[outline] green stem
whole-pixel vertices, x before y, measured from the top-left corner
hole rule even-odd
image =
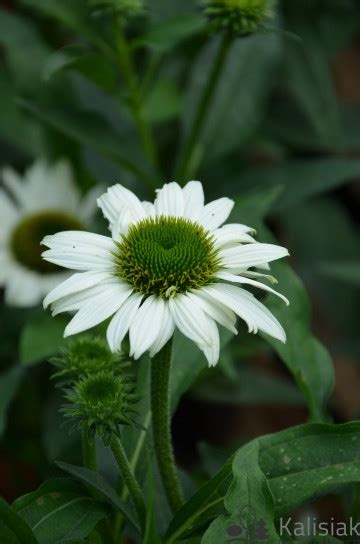
[[[96,443],[96,441],[92,445],[89,441],[86,429],[82,429],[82,437],[83,459],[83,463],[85,467],[92,471],[96,471],[97,467]]]
[[[135,508],[141,526],[144,530],[146,519],[146,509],[139,485],[133,473],[128,460],[126,454],[120,441],[118,438],[114,437],[111,442],[111,448],[114,456],[119,468],[122,479],[127,487]]]
[[[159,353],[152,359],[151,376],[151,401],[154,441],[157,460],[164,488],[166,492],[169,504],[173,512],[177,511],[182,505],[184,501],[182,492],[178,478],[174,457],[171,438],[171,431],[170,427],[171,421],[169,403],[169,383],[171,359],[172,342],[170,340]]]
[[[197,166],[199,151],[198,147],[206,119],[207,113],[211,104],[226,59],[232,40],[230,34],[225,34],[220,44],[210,75],[199,102],[195,118],[183,151],[182,158],[179,165],[176,178],[180,183],[184,183],[193,176],[196,170]]]
[[[142,97],[140,92],[140,88],[134,67],[131,52],[127,41],[124,35],[121,23],[116,26],[116,43],[118,56],[124,79],[127,86],[130,106],[135,120],[144,151],[151,163],[158,170],[160,169],[158,160],[157,151],[150,126],[147,119],[144,111]]]

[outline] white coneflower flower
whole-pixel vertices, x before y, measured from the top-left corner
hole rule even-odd
[[[83,200],[74,183],[70,167],[67,162],[61,161],[52,167],[40,159],[30,167],[22,178],[10,168],[3,168],[1,177],[6,190],[0,189],[0,285],[5,288],[5,302],[10,305],[28,307],[40,303],[46,294],[69,275],[61,269],[44,261],[41,257],[40,242],[46,234],[54,234],[60,230],[71,229],[84,230],[91,227],[91,219],[96,209],[96,196],[92,190]]]
[[[65,329],[65,337],[82,332],[113,316],[107,331],[108,342],[113,351],[118,350],[125,335],[129,332],[131,354],[136,359],[149,349],[151,358],[163,347],[173,334],[176,327],[203,351],[210,365],[216,365],[219,355],[219,335],[216,321],[236,334],[236,313],[247,323],[249,331],[255,333],[260,330],[284,342],[286,338],[284,330],[271,312],[248,291],[232,283],[258,287],[286,299],[270,287],[254,279],[266,276],[254,269],[289,254],[286,249],[277,245],[257,243],[251,235],[254,230],[242,224],[228,224],[222,227],[235,203],[227,198],[221,198],[205,205],[202,184],[192,180],[183,189],[175,182],[164,185],[158,192],[154,204],[140,201],[135,194],[120,185],[113,186],[97,200],[110,225],[112,237],[73,231],[46,236],[42,243],[49,248],[42,256],[51,263],[80,271],[52,291],[43,302],[45,307],[51,304],[54,315],[67,311],[77,312]]]

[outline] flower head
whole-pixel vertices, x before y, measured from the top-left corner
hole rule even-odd
[[[152,358],[167,342],[177,328],[203,351],[210,365],[216,365],[219,355],[219,335],[216,322],[236,333],[236,314],[247,323],[249,332],[262,331],[285,343],[286,338],[284,330],[269,310],[242,286],[256,287],[275,294],[287,302],[286,298],[258,279],[273,280],[272,276],[260,272],[256,269],[267,267],[269,262],[288,255],[288,251],[280,246],[255,242],[253,229],[241,224],[222,225],[230,215],[234,202],[227,198],[221,198],[205,205],[202,184],[193,180],[183,188],[174,182],[165,185],[158,192],[154,203],[140,201],[135,194],[120,185],[112,186],[97,201],[108,221],[112,235],[108,237],[84,232],[71,231],[45,237],[42,243],[49,248],[42,256],[49,262],[79,271],[52,291],[44,300],[44,307],[51,305],[53,314],[70,311],[77,312],[66,328],[65,336],[76,334],[92,327],[112,316],[107,332],[108,343],[112,351],[118,351],[125,336],[129,332],[130,355],[137,359],[147,350]]]
[[[111,352],[106,341],[100,337],[93,337],[89,335],[85,335],[74,339],[64,348],[60,355],[49,360],[58,370],[52,375],[58,382],[60,386],[73,383],[87,376],[95,374],[103,370],[117,375],[124,372],[125,368],[125,356],[120,352]]]
[[[205,14],[217,30],[223,30],[235,35],[246,35],[255,32],[263,27],[266,21],[271,18],[272,14],[271,5],[273,0],[202,0],[202,6]]]
[[[45,235],[55,233],[61,230],[84,230],[90,226],[95,209],[93,203],[95,196],[93,190],[83,200],[76,188],[69,164],[63,160],[52,166],[38,160],[26,172],[22,179],[10,167],[2,170],[2,180],[6,190],[0,188],[0,282],[5,288],[5,302],[11,305],[22,306],[32,306],[38,304],[47,293],[69,275],[60,268],[43,260],[41,256],[42,249],[40,243]]]
[[[119,435],[119,425],[135,425],[132,417],[136,412],[135,405],[138,401],[138,397],[134,393],[134,384],[123,376],[103,370],[97,373],[81,378],[67,394],[65,398],[68,402],[61,410],[65,417],[75,421],[75,428],[85,428],[88,434],[89,439],[92,443],[96,434],[104,441],[105,445],[109,445],[112,435]]]

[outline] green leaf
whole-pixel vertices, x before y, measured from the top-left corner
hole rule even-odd
[[[128,156],[134,155],[132,147],[124,151],[126,146],[121,135],[115,132],[107,121],[97,113],[90,111],[85,111],[65,106],[49,106],[45,108],[26,100],[21,100],[20,103],[25,109],[51,126],[81,144],[89,147],[97,151],[101,154],[119,164],[125,169],[144,179],[152,180],[148,173],[137,166],[137,162],[130,160]],[[140,162],[144,164],[145,160]]]
[[[302,41],[288,41],[286,49],[287,56],[286,68],[289,86],[299,105],[321,139],[329,147],[333,147],[338,144],[340,137],[340,116],[334,83],[328,59],[319,35],[318,22],[306,16],[302,8],[293,11],[293,16],[289,22],[289,30],[301,37]]]
[[[240,535],[245,537],[247,542],[257,542],[266,539],[274,544],[281,543],[274,524],[274,506],[272,496],[266,478],[259,465],[259,444],[256,440],[241,448],[235,456],[232,465],[234,480],[226,494],[224,501],[227,513],[217,518],[210,526],[202,539],[202,544],[211,544],[215,542],[221,542],[234,535],[234,529]]]
[[[278,65],[280,48],[279,35],[274,34],[257,34],[244,40],[238,40],[233,43],[221,76],[206,122],[199,146],[199,156],[206,152],[206,162],[212,161],[231,152],[245,144],[255,132],[264,118],[270,91],[273,87],[275,70]],[[192,74],[186,94],[183,118],[183,127],[184,139],[188,135],[199,100],[209,76],[219,44],[217,40],[209,44],[200,55],[193,68]]]
[[[28,525],[17,514],[6,502],[3,498],[0,497],[0,540],[2,544],[39,544],[38,541]]]
[[[250,506],[244,511],[254,516],[253,508],[258,521],[263,520],[271,536],[271,542],[277,542],[273,521],[292,512],[301,505],[322,495],[334,493],[346,485],[360,482],[360,421],[341,425],[319,424],[309,424],[296,427],[257,439],[239,449],[232,462],[227,462],[218,474],[201,488],[175,515],[166,534],[166,544],[171,544],[193,534],[217,515],[221,515],[209,528],[202,542],[222,542],[226,537],[226,531],[229,526],[241,526],[239,514],[241,507]],[[224,513],[224,499],[226,508],[228,514]],[[249,542],[257,542],[254,538]],[[272,502],[269,490],[273,498]]]
[[[43,63],[48,54],[48,47],[42,39],[34,25],[27,19],[0,8],[0,44],[6,49],[6,60],[11,72],[13,81],[21,88],[27,90],[40,82],[41,78],[40,76]]]
[[[98,492],[115,508],[122,513],[125,517],[133,526],[139,532],[139,526],[133,514],[127,506],[118,495],[116,491],[111,487],[101,474],[92,471],[84,467],[77,466],[62,462],[55,463],[63,470],[80,481],[80,482],[89,486]]]
[[[62,544],[66,542],[72,542],[83,539],[89,534],[99,521],[109,515],[107,506],[87,495],[83,488],[71,480],[59,479],[57,480],[50,480],[41,485],[38,490],[16,500],[13,507],[17,513],[32,529],[40,544]]]
[[[334,372],[331,358],[327,350],[313,335],[311,331],[311,324],[309,302],[304,286],[290,266],[283,262],[273,264],[272,270],[279,283],[278,289],[290,299],[290,306],[281,305],[272,297],[268,297],[266,305],[276,316],[282,324],[287,334],[287,343],[283,344],[266,335],[266,340],[274,349],[292,373],[306,401],[313,421],[322,421],[326,416],[326,405],[332,393],[334,385]]]
[[[185,16],[175,17],[153,25],[146,29],[143,35],[142,35],[133,42],[133,47],[146,46],[157,52],[165,52],[178,45],[183,41],[197,34],[204,29],[205,26],[203,17],[192,15],[187,15]]]
[[[290,306],[285,306],[283,302],[273,296],[267,296],[266,305],[280,321],[287,333],[287,342],[284,344],[268,336],[264,335],[267,341],[278,354],[290,370],[306,401],[313,421],[323,421],[326,417],[325,412],[326,404],[330,397],[334,384],[334,372],[330,356],[326,349],[312,334],[311,327],[310,302],[304,287],[297,275],[285,261],[281,261],[272,264],[272,271],[278,282],[278,289],[290,300]],[[261,220],[257,222],[249,204],[249,197],[236,199],[236,205],[232,214],[232,219],[256,228],[258,233],[258,239],[263,242],[278,243],[271,233],[265,228]],[[256,191],[251,193],[253,206],[256,211]],[[258,193],[259,204],[264,196],[264,191]],[[271,196],[274,190],[269,190]],[[269,207],[273,206],[272,200]]]
[[[350,262],[352,261],[347,261],[343,262],[335,260],[334,262],[320,262],[318,266],[320,273],[333,278],[342,282],[345,282],[360,287],[360,262],[358,261]]]
[[[20,361],[22,365],[27,366],[40,362],[44,360],[58,352],[65,342],[63,337],[66,321],[64,318],[54,318],[48,314],[42,313],[26,324],[21,333],[19,351]]]
[[[302,504],[317,497],[331,493],[350,483],[356,483],[360,481],[360,422],[353,422],[341,425],[313,424],[297,427],[259,439],[260,447],[260,465],[268,478],[270,489],[274,498],[276,516],[278,517],[291,512]]]
[[[161,78],[156,82],[155,86],[146,97],[145,110],[148,120],[155,123],[167,122],[177,117],[181,111],[182,107],[182,99],[176,86],[169,80]]]
[[[7,411],[11,402],[16,394],[21,380],[23,375],[23,370],[20,366],[16,366],[7,370],[0,374],[0,437],[3,433],[6,425],[6,421]]]
[[[354,159],[329,158],[329,159],[292,160],[269,166],[253,167],[242,171],[238,177],[230,171],[228,175],[235,180],[225,185],[233,192],[235,187],[239,191],[239,181],[241,190],[260,190],[271,189],[274,185],[281,186],[282,190],[281,196],[271,209],[276,212],[296,206],[301,202],[324,192],[330,191],[341,186],[360,175],[360,160]]]
[[[171,544],[180,540],[194,527],[202,524],[204,520],[213,518],[220,512],[224,510],[223,502],[227,490],[232,480],[232,475],[231,462],[228,462],[212,479],[201,487],[190,500],[186,502],[182,508],[176,513],[167,531],[165,538],[165,544]]]
[[[100,37],[95,25],[90,16],[90,11],[87,7],[87,3],[81,1],[75,2],[72,0],[48,0],[45,2],[42,0],[20,0],[23,4],[37,10],[41,13],[56,20],[86,37],[95,43],[103,45],[103,42]]]
[[[88,49],[83,46],[77,45],[69,45],[55,52],[47,58],[43,68],[43,77],[47,83],[55,76],[60,74],[65,71],[74,70],[79,72],[97,84],[110,92],[113,91],[116,84],[115,73],[111,64],[107,62],[105,64],[103,56]]]
[[[235,377],[230,378],[223,376],[216,377],[216,379],[210,379],[195,386],[192,391],[192,396],[198,399],[214,403],[218,403],[222,405],[227,404],[254,405],[258,406],[265,405],[273,405],[302,406],[304,403],[303,398],[293,384],[281,378],[261,373],[248,368],[240,368],[236,373]]]

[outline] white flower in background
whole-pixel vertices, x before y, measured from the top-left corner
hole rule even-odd
[[[84,230],[91,227],[91,220],[96,210],[96,196],[94,190],[90,191],[83,200],[75,184],[69,164],[63,160],[52,166],[40,160],[32,165],[21,178],[12,168],[4,168],[1,173],[4,189],[0,189],[0,285],[5,288],[5,302],[10,305],[26,307],[35,305],[41,302],[44,296],[60,282],[67,278],[69,274],[57,266],[47,263],[42,259],[40,242],[46,234],[53,234],[61,230]]]
[[[222,225],[230,215],[234,202],[227,198],[221,198],[205,205],[202,184],[192,180],[183,189],[175,182],[164,185],[158,192],[154,203],[142,202],[130,191],[119,184],[112,187],[97,200],[110,225],[111,237],[84,232],[68,231],[45,237],[43,242],[49,249],[42,254],[47,261],[79,272],[54,289],[44,300],[44,307],[51,305],[53,315],[63,312],[77,312],[65,329],[65,337],[82,332],[113,316],[107,330],[107,337],[111,349],[117,352],[125,335],[129,332],[131,354],[137,360],[147,349],[153,357],[172,336],[176,327],[203,351],[210,365],[215,365],[219,357],[219,336],[217,322],[236,334],[236,314],[247,323],[249,332],[262,331],[283,342],[287,340],[284,330],[272,313],[247,290],[234,284],[249,285],[276,294],[287,302],[283,296],[256,278],[273,279],[255,270],[289,254],[286,249],[277,245],[257,243],[251,235],[254,231],[245,225],[233,224]]]

